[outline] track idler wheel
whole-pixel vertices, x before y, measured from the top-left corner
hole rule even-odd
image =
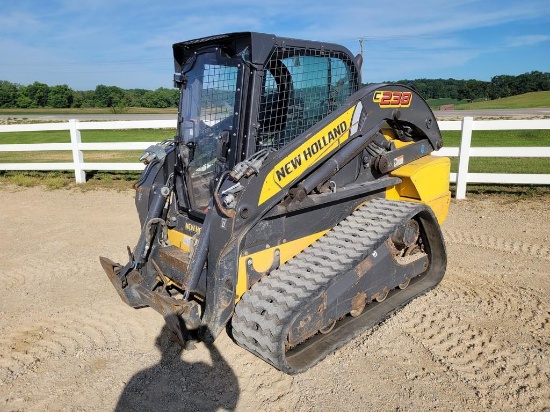
[[[366,293],[363,292],[358,294],[352,299],[352,309],[350,310],[350,314],[352,317],[356,317],[360,315],[364,310],[366,305]]]
[[[407,277],[405,281],[397,286],[402,290],[405,289],[409,286],[411,279],[412,278]]]
[[[384,301],[388,295],[389,293],[389,289],[386,287],[380,292],[374,295],[374,299],[378,302],[380,303]]]

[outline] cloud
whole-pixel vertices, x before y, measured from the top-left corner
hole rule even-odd
[[[304,35],[323,40],[343,41],[353,38],[367,37],[373,39],[384,39],[429,36],[434,37],[452,33],[538,18],[545,12],[550,12],[550,2],[533,1],[520,3],[502,0],[497,7],[494,3],[478,0],[474,0],[458,2],[454,1],[441,2],[433,0],[419,3],[406,0],[396,0],[391,3],[391,9],[364,2],[338,7],[311,8],[303,7],[307,12],[303,17],[304,26],[298,30],[300,36]]]
[[[203,15],[197,14],[191,14],[187,15],[180,20],[157,30],[155,34],[144,39],[143,46],[153,48],[164,48],[168,47],[171,50],[172,43],[223,33],[238,31],[258,31],[262,30],[263,24],[260,18],[252,16],[242,16],[238,14],[228,13],[221,13],[217,11],[213,11],[209,14],[207,20]],[[180,29],[184,27],[184,32]]]
[[[404,51],[398,54],[378,55],[366,54],[363,64],[363,82],[367,83],[408,79],[442,77],[449,77],[444,75],[434,75],[434,73],[443,73],[449,69],[466,66],[473,60],[479,56],[481,52],[474,50],[442,50],[439,51],[419,53],[415,51]]]
[[[544,33],[549,24],[550,4],[549,0],[501,0],[497,3],[483,0],[425,0],[414,2],[407,0],[393,0],[391,4],[351,0],[337,4],[315,0],[301,0],[298,6],[294,0],[265,0],[259,3],[255,0],[205,0],[193,3],[168,0],[81,0],[53,0],[47,3],[38,0],[8,1],[0,17],[0,79],[10,69],[9,81],[24,82],[13,64],[20,63],[20,71],[35,70],[35,76],[49,74],[55,84],[66,82],[70,74],[74,81],[73,87],[86,87],[92,80],[99,84],[107,84],[124,78],[124,86],[131,81],[151,87],[153,80],[165,75],[168,80],[172,69],[172,43],[210,35],[236,31],[259,31],[284,36],[344,44],[354,53],[359,53],[359,38],[365,38],[366,59],[373,64],[370,73],[378,73],[386,80],[407,76],[445,73],[445,69],[452,67],[456,71],[467,70],[464,76],[475,76],[475,68],[465,66],[481,56],[491,63],[495,53],[506,52],[522,53],[522,47],[533,45],[541,47],[548,39],[548,34],[524,34],[529,31]],[[379,70],[385,62],[393,62],[393,66]],[[506,39],[502,34],[504,27],[510,38]],[[531,28],[533,22],[538,22],[539,26]]]
[[[5,13],[0,14],[0,33],[4,33],[8,34],[13,33],[24,33],[29,31],[33,32],[45,27],[46,23],[39,19],[38,16],[23,12],[12,12],[8,11]]]
[[[536,45],[541,43],[550,41],[550,35],[522,35],[524,36],[519,36],[508,40],[507,46],[512,47],[520,47]]]

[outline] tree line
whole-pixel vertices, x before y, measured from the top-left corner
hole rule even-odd
[[[495,76],[489,81],[445,79],[431,79],[401,80],[394,83],[408,84],[412,84],[418,93],[426,99],[434,99],[447,98],[459,100],[495,99],[518,95],[530,92],[545,91],[550,91],[550,72],[534,71],[515,76],[509,75],[501,75]]]
[[[115,86],[98,85],[94,90],[82,91],[74,90],[65,84],[52,86],[38,82],[26,86],[0,80],[0,108],[40,108],[44,107],[59,108],[116,108],[133,107],[162,108],[177,107],[179,95],[177,89],[159,88],[155,90],[137,89],[125,89]],[[417,91],[426,99],[447,98],[461,100],[494,99],[531,92],[550,90],[550,73],[546,72],[533,71],[516,76],[506,75],[495,76],[489,81],[445,79],[422,79],[410,80],[406,79],[390,83],[412,84]]]
[[[159,88],[155,90],[137,89],[125,89],[115,86],[98,85],[94,90],[82,91],[74,90],[65,84],[52,86],[38,82],[25,86],[5,81],[0,81],[0,108],[91,108],[95,107],[104,108],[138,107],[159,108],[177,107],[179,96],[178,89]]]

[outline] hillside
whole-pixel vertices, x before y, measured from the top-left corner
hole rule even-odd
[[[461,110],[490,109],[508,109],[531,108],[543,108],[550,107],[550,91],[540,91],[538,92],[531,92],[507,97],[490,100],[484,100],[480,99],[473,101],[453,99],[451,98],[427,99],[426,101],[433,110],[440,110],[441,105],[454,105],[454,109]]]
[[[502,109],[550,107],[550,91],[540,91],[538,92],[533,92],[507,97],[493,100],[479,101],[463,104],[456,105],[456,109]]]

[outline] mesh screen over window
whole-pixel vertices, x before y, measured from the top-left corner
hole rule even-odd
[[[347,54],[337,52],[333,53],[326,51],[297,48],[285,48],[274,52],[269,60],[263,86],[258,121],[259,127],[257,143],[257,150],[268,147],[277,149],[283,146],[321,120],[337,108],[353,93],[357,90],[355,79],[357,73],[353,73],[354,66],[350,63]]]
[[[215,124],[233,114],[234,110],[237,78],[237,67],[225,66],[220,65],[206,64],[204,70],[203,77],[201,111],[201,117],[206,124],[210,125]]]

